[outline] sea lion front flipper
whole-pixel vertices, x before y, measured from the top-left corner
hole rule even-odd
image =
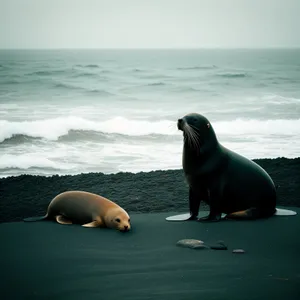
[[[222,212],[220,208],[221,206],[220,204],[222,200],[221,194],[222,196],[222,192],[220,188],[221,187],[215,186],[215,187],[211,187],[211,188],[207,190],[208,194],[209,205],[210,207],[209,215],[206,216],[198,219],[197,221],[200,222],[217,222],[221,220],[222,218]]]
[[[89,223],[84,224],[81,226],[86,227],[101,227],[102,223],[98,220],[94,220],[96,221],[93,221]]]
[[[197,193],[191,188],[189,188],[189,207],[191,218],[190,216],[189,220],[193,220],[197,219],[198,214],[200,206],[201,198],[202,194],[201,193]]]
[[[255,219],[259,217],[260,217],[260,212],[257,208],[253,207],[242,211],[238,211],[231,213],[226,216],[226,219],[238,219],[242,220],[242,219],[246,220]]]
[[[199,222],[217,222],[221,220],[222,218],[222,214],[220,213],[210,213],[208,216],[202,217],[197,220]]]
[[[166,217],[166,221],[181,221],[196,220],[196,217],[190,215],[190,213],[182,213],[184,214],[180,214]]]
[[[61,215],[57,215],[56,217],[56,221],[61,224],[66,225],[72,224],[72,221],[71,221],[63,216]]]

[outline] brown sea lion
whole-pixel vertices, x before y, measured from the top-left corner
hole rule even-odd
[[[104,227],[116,229],[120,231],[128,231],[131,229],[130,218],[126,211],[114,202],[104,197],[93,193],[82,191],[67,191],[57,195],[49,204],[46,215],[39,217],[24,218],[24,221],[29,222],[50,219],[54,219],[61,224],[74,224],[72,223],[80,224],[85,227]]]

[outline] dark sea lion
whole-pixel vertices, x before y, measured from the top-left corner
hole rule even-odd
[[[182,160],[184,173],[189,186],[189,203],[190,213],[168,217],[167,221],[180,221],[197,219],[201,200],[208,204],[210,208],[209,215],[198,219],[198,221],[219,221],[224,213],[226,219],[252,219],[267,218],[273,215],[293,215],[297,213],[283,209],[276,209],[276,188],[273,181],[269,175],[264,169],[254,162],[226,148],[219,143],[213,127],[207,118],[199,114],[191,113],[178,120],[177,125],[179,130],[183,131],[184,142],[183,149],[183,156]]]
[[[130,222],[130,218],[127,212],[121,207],[112,201],[106,198],[96,194],[83,191],[67,191],[57,195],[49,204],[46,215],[39,217],[26,218],[23,220],[29,222],[50,219],[54,219],[61,224],[71,224],[75,223],[80,224],[85,227],[104,227],[116,229],[120,231],[129,231],[131,227]]]

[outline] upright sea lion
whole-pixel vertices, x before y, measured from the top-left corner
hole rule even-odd
[[[269,175],[264,169],[254,162],[226,148],[219,143],[213,127],[207,118],[199,114],[191,113],[178,120],[177,125],[178,129],[183,131],[184,142],[183,149],[183,168],[186,179],[189,185],[189,203],[190,213],[176,216],[168,217],[168,221],[190,220],[197,219],[199,209],[201,200],[205,202],[209,205],[210,209],[209,215],[198,219],[198,221],[219,221],[224,213],[227,219],[250,219],[267,218],[273,215],[293,215],[297,213],[289,210],[276,209],[276,188],[273,181]]]
[[[61,224],[69,224],[78,223],[85,227],[104,227],[116,229],[122,231],[128,231],[131,229],[130,218],[126,211],[117,204],[106,198],[99,195],[83,191],[67,191],[57,195],[49,204],[46,215],[39,217],[26,218],[24,221],[36,221],[50,219],[56,219],[57,222]]]

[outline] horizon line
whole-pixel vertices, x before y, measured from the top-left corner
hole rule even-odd
[[[212,47],[123,47],[125,48],[119,47],[74,47],[70,48],[66,47],[41,48],[27,47],[29,48],[0,48],[0,51],[6,50],[63,50],[257,50],[280,49],[300,49],[300,46],[286,46],[252,47],[214,47],[210,46]]]

